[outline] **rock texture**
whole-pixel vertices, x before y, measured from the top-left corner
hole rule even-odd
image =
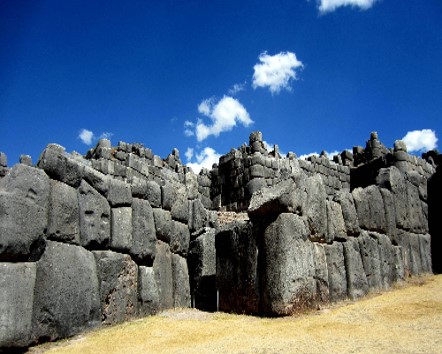
[[[391,150],[382,145],[377,134],[373,132],[364,147],[355,147],[352,153],[345,151],[329,160],[325,153],[302,160],[291,152],[284,158],[276,145],[272,151],[266,150],[261,132],[252,132],[248,143],[221,157],[211,170],[204,169],[197,175],[182,163],[176,148],[163,160],[141,144],[118,143],[114,148],[109,140],[103,139],[83,157],[55,144],[48,145],[34,168],[31,157],[23,154],[18,165],[8,167],[7,156],[0,152],[0,351],[14,350],[40,342],[68,337],[88,328],[117,323],[172,308],[194,306],[201,309],[275,316],[286,315],[325,302],[360,298],[369,292],[385,289],[409,276],[433,271],[440,272],[440,203],[442,199],[441,156],[435,151],[426,153],[420,158],[407,154],[405,145],[399,140]]]

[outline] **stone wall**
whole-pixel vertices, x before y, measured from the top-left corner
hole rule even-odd
[[[432,151],[421,159],[408,154],[403,143],[397,142],[392,150],[385,148],[373,132],[365,148],[355,147],[352,153],[345,151],[330,161],[324,153],[301,161],[293,152],[282,158],[277,146],[270,152],[265,149],[261,132],[253,132],[249,143],[221,157],[219,163],[197,175],[183,165],[176,149],[163,160],[142,145],[120,142],[115,148],[104,138],[84,156],[67,152],[59,145],[49,144],[35,167],[28,155],[21,156],[19,164],[8,167],[6,156],[0,152],[0,348],[24,347],[40,342],[68,337],[88,328],[117,323],[171,308],[194,306],[203,310],[275,315],[283,315],[324,302],[361,297],[370,291],[388,288],[391,284],[408,276],[432,271],[431,254],[435,260],[440,246],[438,217],[441,190],[440,155]]]
[[[209,193],[203,174],[198,176],[182,165],[176,150],[163,161],[139,144],[132,145],[121,143],[112,148],[108,140],[103,140],[84,157],[74,153],[69,155],[61,146],[51,144],[45,149],[36,167],[27,159],[9,169],[4,154],[0,155],[3,174],[0,185],[0,347],[25,347],[31,344],[70,336],[84,329],[104,324],[113,324],[176,307],[189,307],[191,303],[189,274],[187,260],[191,236],[199,230],[216,224],[216,214],[203,207]],[[199,179],[205,186],[200,188]]]

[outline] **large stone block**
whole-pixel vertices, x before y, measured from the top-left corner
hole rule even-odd
[[[283,213],[279,215],[277,219],[264,230],[262,255],[263,259],[263,269],[261,289],[262,295],[262,308],[265,313],[276,315],[285,315],[297,310],[312,306],[316,299],[316,288],[314,254],[314,246],[308,239],[309,232],[302,218],[294,214]]]
[[[347,281],[347,292],[348,296],[352,299],[356,299],[366,295],[369,289],[367,279],[362,262],[358,240],[354,238],[350,238],[345,242],[343,244],[344,258],[346,271]]]
[[[202,310],[215,311],[216,309],[216,263],[215,240],[215,229],[209,229],[191,242],[189,250],[188,259],[191,291],[194,301],[195,307]]]
[[[101,319],[104,324],[114,324],[126,321],[138,315],[138,298],[137,294],[138,286],[138,267],[132,260],[130,256],[110,251],[93,251],[96,261],[100,292],[101,312]]]
[[[169,245],[161,241],[157,241],[156,246],[156,256],[153,265],[153,269],[158,290],[159,298],[159,309],[162,310],[170,309],[174,307],[173,284],[172,257],[170,250]]]
[[[140,264],[146,264],[151,265],[155,257],[156,247],[156,234],[155,225],[152,207],[150,206],[149,202],[141,199],[134,198],[132,206],[132,242],[130,252],[133,258]]]
[[[315,270],[316,292],[316,301],[326,303],[330,301],[329,279],[328,272],[327,260],[325,252],[325,246],[322,244],[314,242],[313,246]]]
[[[345,266],[345,262],[342,243],[338,242],[334,242],[333,244],[329,245],[325,245],[325,252],[327,260],[327,265],[329,278],[330,296],[330,301],[335,301],[344,300],[347,296],[347,279]]]
[[[114,179],[110,180],[109,190],[107,195],[107,199],[112,207],[123,206],[130,206],[132,203],[132,194],[130,185],[122,181]]]
[[[316,238],[321,238],[325,237],[327,230],[326,198],[327,196],[325,188],[321,178],[319,175],[314,175],[305,179],[306,202],[305,200],[304,212],[307,217],[310,230],[310,234]]]
[[[159,309],[159,294],[154,272],[153,267],[138,266],[138,290],[139,310],[141,316],[152,315],[156,314]]]
[[[6,176],[0,180],[0,260],[11,261],[20,261],[34,260],[39,257],[39,249],[42,244],[43,236],[47,229],[49,196],[50,187],[49,178],[44,171],[21,164],[14,166]]]
[[[365,188],[357,188],[352,191],[352,194],[355,202],[359,223],[361,228],[368,230],[380,232],[386,232],[386,220],[384,202],[378,186],[372,185]]]
[[[50,206],[48,216],[48,227],[47,234],[49,239],[56,241],[71,243],[76,244],[80,244],[80,224],[78,199],[76,189],[66,184],[57,181],[51,180]]]
[[[24,347],[29,345],[31,341],[32,319],[34,295],[34,290],[36,275],[36,263],[0,263],[0,348],[17,347]]]
[[[95,260],[92,253],[79,246],[48,241],[44,254],[37,263],[36,279],[35,283],[33,321],[33,340],[53,340],[73,335],[87,328],[91,328],[100,324],[100,302],[98,281]]]
[[[234,222],[226,228],[221,230],[217,233],[215,238],[217,273],[216,280],[219,293],[219,310],[228,312],[247,313],[259,313],[259,283],[257,270],[258,264],[258,248],[253,229],[250,223],[242,222]]]
[[[111,208],[111,240],[110,244],[111,248],[117,251],[129,252],[132,246],[132,207],[121,207],[119,208]]]
[[[347,236],[347,232],[343,215],[341,207],[339,203],[332,201],[328,200],[326,201],[327,223],[327,232],[324,238],[325,242],[331,243],[335,239],[342,239]]]
[[[173,253],[179,254],[186,257],[189,249],[190,239],[190,232],[186,224],[176,221],[172,220],[172,228],[170,236],[170,248]]]
[[[189,203],[184,187],[181,187],[177,192],[176,198],[172,205],[171,212],[172,219],[179,221],[186,224],[189,222]]]
[[[87,248],[100,248],[109,246],[110,236],[110,207],[106,199],[102,196],[86,182],[82,181],[78,191],[78,198],[80,217],[80,239],[81,245]]]
[[[359,222],[356,209],[354,202],[353,196],[349,191],[345,190],[340,190],[334,195],[334,200],[338,202],[341,206],[341,208],[346,228],[347,234],[354,236],[360,234]]]
[[[38,163],[38,167],[42,169],[52,178],[65,183],[71,186],[75,187],[79,186],[83,177],[84,173],[85,164],[76,159],[70,154],[66,153],[64,147],[56,144],[49,144],[43,152]]]
[[[366,276],[369,289],[376,291],[382,288],[381,271],[381,263],[379,251],[379,246],[377,240],[373,237],[366,231],[362,231],[358,239],[362,262]]]
[[[197,199],[190,202],[189,209],[189,230],[192,232],[199,230],[203,228],[207,225],[209,221],[209,217],[208,213],[200,199]]]
[[[172,254],[172,264],[173,286],[173,292],[174,308],[186,308],[191,306],[190,287],[188,268],[186,259],[176,254]]]

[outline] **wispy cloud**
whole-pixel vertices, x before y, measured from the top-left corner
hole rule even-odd
[[[230,96],[231,95],[234,96],[238,93],[242,91],[245,91],[245,88],[247,84],[246,80],[245,82],[237,84],[235,84],[230,88],[228,92]]]
[[[437,147],[437,143],[438,139],[434,130],[428,129],[424,129],[422,130],[417,130],[408,132],[402,139],[405,143],[409,152],[416,152],[421,151],[421,152],[435,149]]]
[[[185,131],[186,136],[191,136],[195,134],[198,142],[200,142],[212,135],[216,137],[223,132],[229,131],[239,123],[246,127],[252,124],[253,122],[249,114],[242,104],[238,100],[228,96],[224,96],[222,99],[215,103],[213,98],[202,101],[198,107],[199,113],[211,119],[211,124],[204,123],[202,119],[199,118],[195,126],[195,131],[192,130],[193,126],[187,122],[187,128]]]
[[[261,87],[266,88],[267,86],[272,93],[279,93],[281,89],[291,90],[290,84],[290,80],[297,80],[297,74],[296,70],[303,68],[302,62],[298,60],[295,54],[291,52],[282,52],[272,56],[264,52],[260,54],[259,59],[260,63],[257,63],[254,67],[253,81],[252,85],[254,89]]]
[[[83,130],[80,130],[78,137],[85,145],[91,145],[94,137],[94,135],[92,131],[85,129],[81,129]]]
[[[194,130],[195,124],[193,122],[189,121],[186,120],[184,123],[184,134],[187,138],[188,137],[194,136]]]
[[[78,138],[86,145],[90,145],[96,141],[102,139],[110,139],[113,135],[113,133],[108,132],[104,132],[97,136],[91,131],[87,129],[81,129],[79,133]]]
[[[339,7],[347,6],[356,7],[363,10],[366,10],[373,6],[373,4],[378,0],[317,0],[319,12],[323,14],[335,11]]]
[[[194,148],[188,148],[186,152],[187,164],[188,167],[192,168],[193,171],[198,174],[202,168],[212,169],[213,164],[218,163],[221,155],[217,153],[214,149],[210,147],[205,147],[200,153],[195,155],[196,162],[191,162],[191,160],[194,156]]]

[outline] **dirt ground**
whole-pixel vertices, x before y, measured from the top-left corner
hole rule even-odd
[[[154,316],[124,324],[98,330],[57,343],[47,344],[30,349],[28,353],[83,353],[273,353],[442,353],[442,275],[414,279],[383,294],[374,294],[356,302],[345,302],[302,315],[273,319],[218,313],[210,314],[191,309],[170,311]]]

